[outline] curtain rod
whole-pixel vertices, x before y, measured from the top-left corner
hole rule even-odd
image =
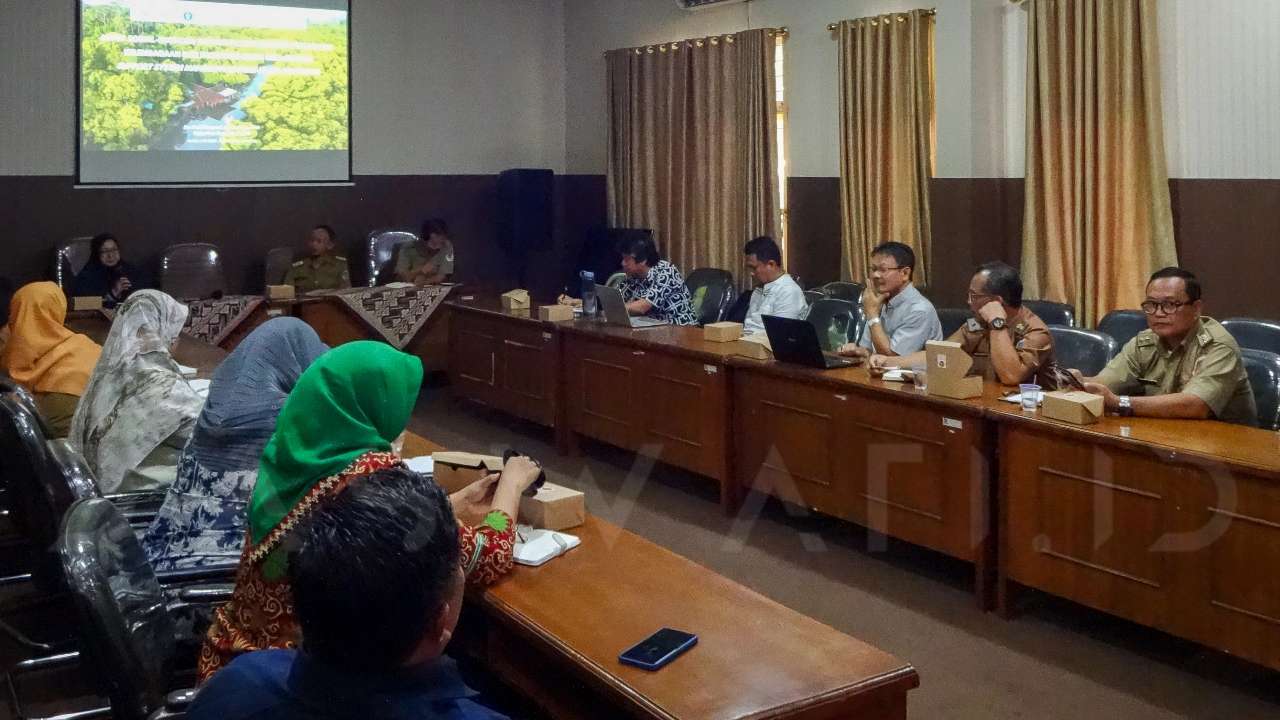
[[[833,31],[837,30],[839,26],[839,22],[832,22],[827,25],[827,31]],[[925,16],[932,16],[936,15],[936,8],[932,8],[925,10],[922,14]],[[889,15],[899,15],[906,14],[908,13],[892,13]],[[871,18],[862,18],[865,19],[873,19]]]
[[[656,50],[677,49],[680,45],[699,46],[705,41],[719,40],[723,38],[728,42],[734,42],[733,37],[734,33],[714,35],[697,38],[692,38],[665,43],[603,51],[603,55],[607,56],[610,52],[625,51],[631,51],[637,54],[647,51],[651,53]],[[783,26],[776,28],[755,28],[767,30],[771,37],[789,37],[789,27]]]

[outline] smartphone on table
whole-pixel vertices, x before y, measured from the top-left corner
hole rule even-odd
[[[620,662],[647,670],[654,671],[669,663],[681,654],[697,644],[697,635],[671,628],[663,628],[625,651],[619,657]]]

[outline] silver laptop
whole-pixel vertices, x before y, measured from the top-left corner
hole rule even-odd
[[[604,315],[605,320],[608,324],[634,328],[650,328],[669,324],[667,321],[645,317],[630,316],[620,290],[596,284],[596,295]]]

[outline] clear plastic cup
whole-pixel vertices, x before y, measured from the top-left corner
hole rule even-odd
[[[1021,403],[1021,407],[1023,411],[1033,412],[1038,408],[1040,397],[1042,387],[1037,384],[1019,384]]]
[[[927,368],[924,364],[911,367],[913,385],[918,390],[923,392],[927,391]]]

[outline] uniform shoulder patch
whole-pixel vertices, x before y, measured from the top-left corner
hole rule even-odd
[[[1135,346],[1141,347],[1154,346],[1158,341],[1158,336],[1152,331],[1148,329],[1140,332],[1135,336],[1134,340]]]

